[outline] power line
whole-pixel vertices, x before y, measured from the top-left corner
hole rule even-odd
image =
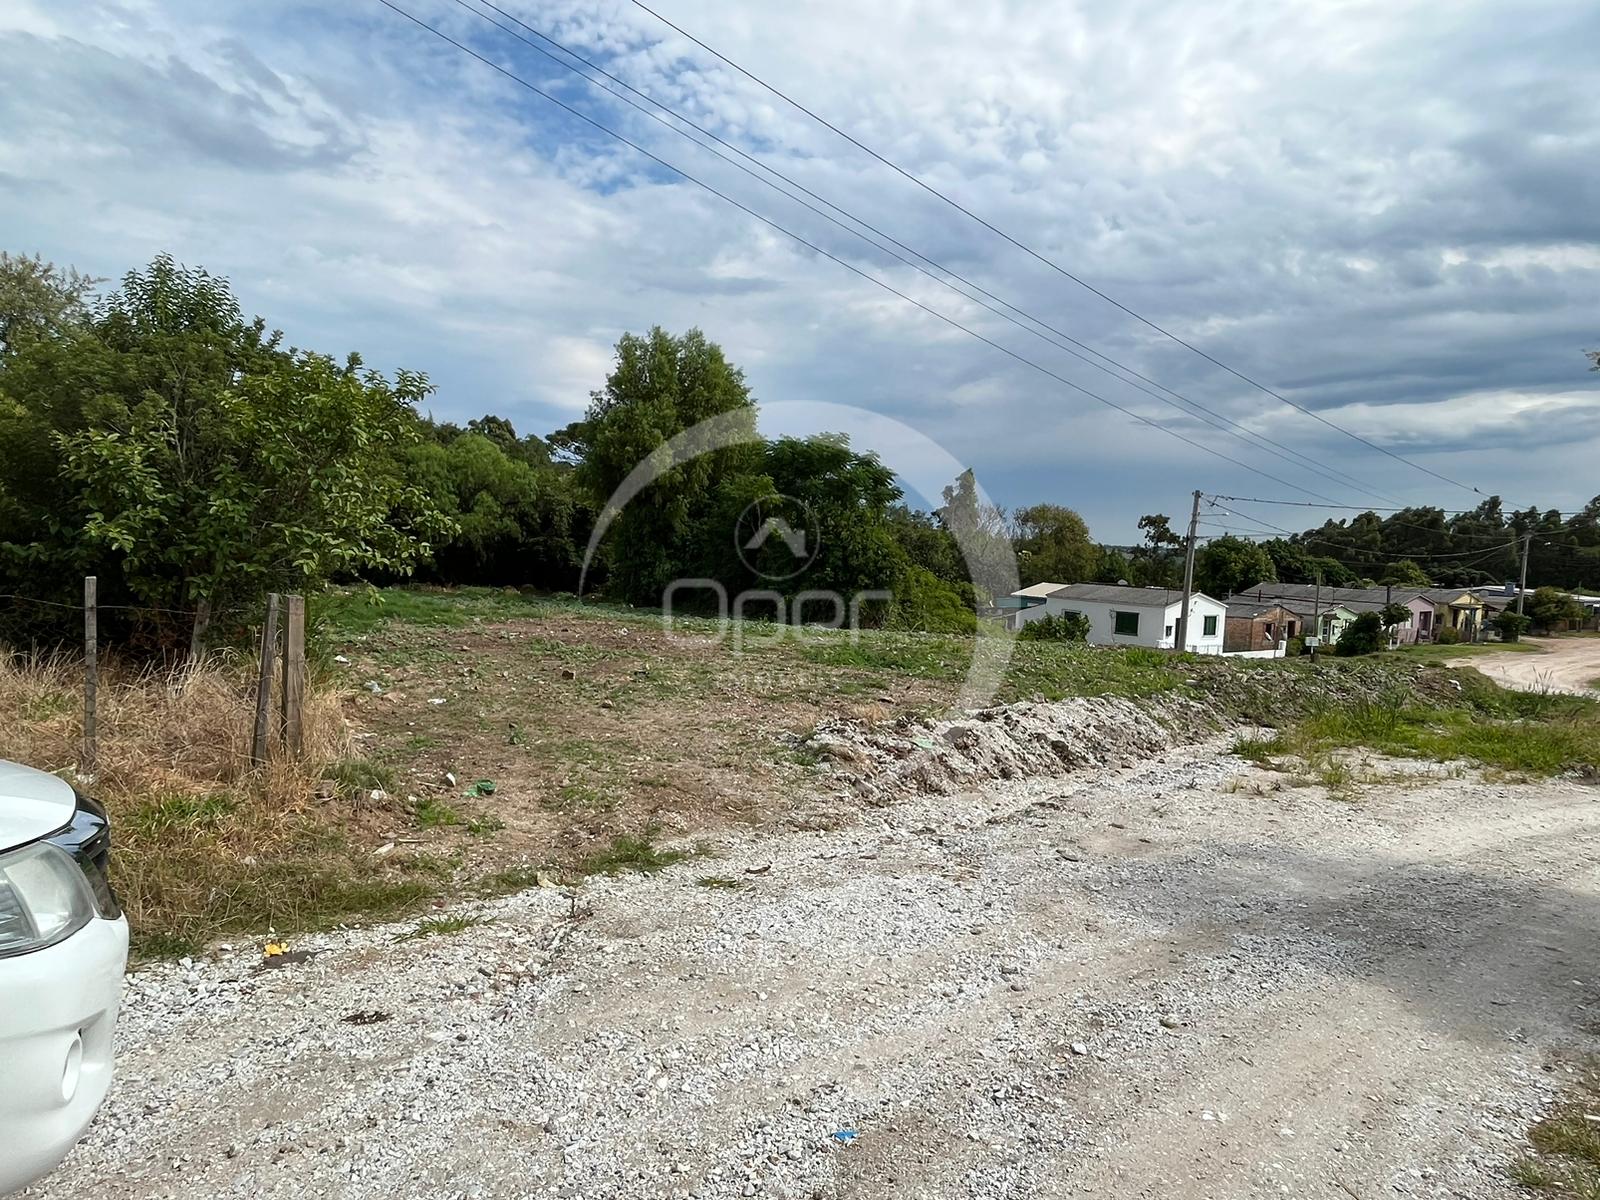
[[[1165,337],[1269,396],[1381,453],[1448,484],[1481,495],[1480,489],[1440,473],[1346,428],[1285,396],[1248,375],[1220,360],[1094,286],[1043,254],[995,225],[899,165],[674,23],[640,0],[630,0],[633,4],[713,56],[911,182],[1039,262]]]
[[[1218,494],[1215,499],[1227,500],[1248,503],[1319,508],[1331,508],[1370,512],[1396,512],[1411,511],[1435,507],[1426,505],[1413,505],[1389,508],[1379,508],[1355,505],[1325,505],[1309,501],[1305,501],[1229,496]],[[1465,515],[1477,512],[1477,508],[1471,509],[1453,510],[1433,508],[1445,515]],[[1564,518],[1580,516],[1581,512],[1557,513]],[[1539,515],[1548,515],[1549,509]]]
[[[1207,501],[1212,508],[1245,521],[1253,521],[1280,535],[1293,539],[1299,544],[1315,544],[1330,547],[1346,557],[1361,557],[1370,562],[1383,561],[1445,561],[1471,558],[1479,561],[1504,552],[1515,552],[1515,536],[1507,536],[1502,544],[1483,550],[1435,553],[1425,552],[1400,552],[1351,546],[1307,533],[1299,533],[1279,527],[1254,514],[1245,514],[1220,506],[1215,502],[1222,497],[1208,496]]]
[[[1364,494],[1393,499],[1344,472],[1329,470],[1308,456],[1251,429],[1205,405],[1158,382],[996,294],[944,264],[898,240],[880,228],[826,198],[656,98],[626,82],[603,67],[488,0],[475,1],[490,10],[719,145],[873,235],[868,236],[667,121],[617,89],[609,87],[464,0],[453,2],[591,85],[601,89],[680,136],[860,240],[1034,336],[1172,408],[1176,401],[1217,420],[1200,419],[1206,424],[1239,437],[1253,438],[1282,460],[1338,484],[1353,487]],[[995,304],[989,304],[950,282],[951,278]],[[1104,362],[1098,362],[1062,344],[1057,337]],[[904,255],[910,255],[950,278],[943,278]],[[1030,325],[1009,314],[1015,313],[1034,324]],[[1186,417],[1198,415],[1179,407]]]
[[[883,280],[828,251],[677,166],[500,65],[389,0],[377,0],[381,4],[474,59],[597,130],[617,140],[639,154],[817,254],[1016,361],[1135,420],[1217,458],[1293,490],[1311,494],[1307,490],[1195,440],[1091,390],[1013,350],[903,292]]]

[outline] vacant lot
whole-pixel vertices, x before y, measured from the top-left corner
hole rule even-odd
[[[1555,638],[1528,638],[1516,644],[1516,648],[1524,648],[1524,654],[1504,654],[1509,647],[1472,659],[1472,665],[1501,685],[1525,690],[1587,694],[1600,693],[1600,638],[1576,636]],[[1537,653],[1527,654],[1527,648]]]
[[[308,960],[264,971],[253,949],[148,969],[133,982],[117,1087],[87,1140],[36,1196],[673,1197],[1389,1196],[1500,1197],[1543,1170],[1526,1138],[1600,1034],[1600,807],[1594,787],[1568,781],[1509,787],[1460,768],[1352,756],[1365,787],[1343,799],[1233,757],[1224,738],[1114,769],[893,802],[836,831],[726,832],[700,856],[647,877],[595,878],[570,899],[554,888],[448,909],[427,921],[305,938]]]

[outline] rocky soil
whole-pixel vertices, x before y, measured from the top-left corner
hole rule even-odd
[[[1226,738],[1172,747],[1176,717],[1087,701],[938,726],[824,728],[817,743],[858,815],[844,828],[739,833],[657,876],[593,880],[571,896],[551,887],[438,914],[475,922],[422,938],[417,923],[302,938],[286,966],[263,968],[258,945],[146,970],[131,980],[115,1091],[86,1139],[32,1197],[768,1197],[1512,1196],[1504,1171],[1534,1119],[1600,1029],[1600,792],[1575,782],[1493,785],[1464,772],[1383,765],[1390,780],[1352,804],[1262,773],[1228,754]]]

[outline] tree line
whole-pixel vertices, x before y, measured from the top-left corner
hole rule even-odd
[[[865,619],[886,626],[954,632],[973,629],[976,609],[1016,583],[1100,581],[1178,587],[1185,544],[1163,513],[1140,517],[1141,542],[1127,548],[1097,544],[1078,512],[1051,502],[1005,511],[982,500],[971,471],[952,481],[929,511],[908,504],[891,468],[841,435],[765,438],[746,377],[702,332],[624,334],[609,373],[580,420],[540,438],[491,413],[458,426],[422,412],[434,389],[422,373],[371,371],[355,353],[341,359],[286,345],[261,317],[247,317],[226,281],[162,255],[103,292],[99,282],[37,258],[0,254],[0,592],[34,602],[0,601],[0,638],[19,644],[70,638],[83,575],[97,575],[106,631],[134,648],[183,645],[201,609],[222,629],[250,624],[266,591],[313,591],[331,581],[403,579],[575,591],[605,502],[642,462],[660,463],[659,475],[614,517],[584,580],[586,592],[653,607],[673,579],[715,579],[729,595],[748,590],[891,594],[867,604]],[[1197,555],[1197,585],[1215,596],[1269,581],[1477,583],[1514,575],[1510,543],[1519,532],[1535,532],[1531,582],[1600,585],[1600,497],[1578,514],[1502,513],[1497,499],[1466,515],[1417,508],[1385,518],[1371,513],[1271,542],[1213,539]],[[742,520],[779,495],[803,506],[822,537],[802,571],[790,573],[780,538],[751,549],[735,540]],[[716,449],[675,463],[661,459],[669,440],[709,420],[725,435]],[[1485,549],[1469,562],[1443,556]]]

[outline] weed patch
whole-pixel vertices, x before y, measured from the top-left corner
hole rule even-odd
[[[1568,1094],[1528,1131],[1528,1140],[1535,1152],[1516,1161],[1507,1170],[1512,1181],[1527,1189],[1579,1200],[1600,1200],[1600,1124],[1592,1119],[1600,1105],[1600,1060],[1591,1059],[1585,1063]]]
[[[648,874],[656,873],[689,857],[689,852],[661,849],[655,846],[647,836],[623,835],[616,836],[609,846],[583,858],[579,864],[579,871],[585,875],[605,874],[614,875],[627,871]]]
[[[485,923],[485,918],[477,916],[459,915],[447,917],[428,918],[421,921],[412,929],[396,935],[393,940],[397,942],[403,942],[458,933]]]

